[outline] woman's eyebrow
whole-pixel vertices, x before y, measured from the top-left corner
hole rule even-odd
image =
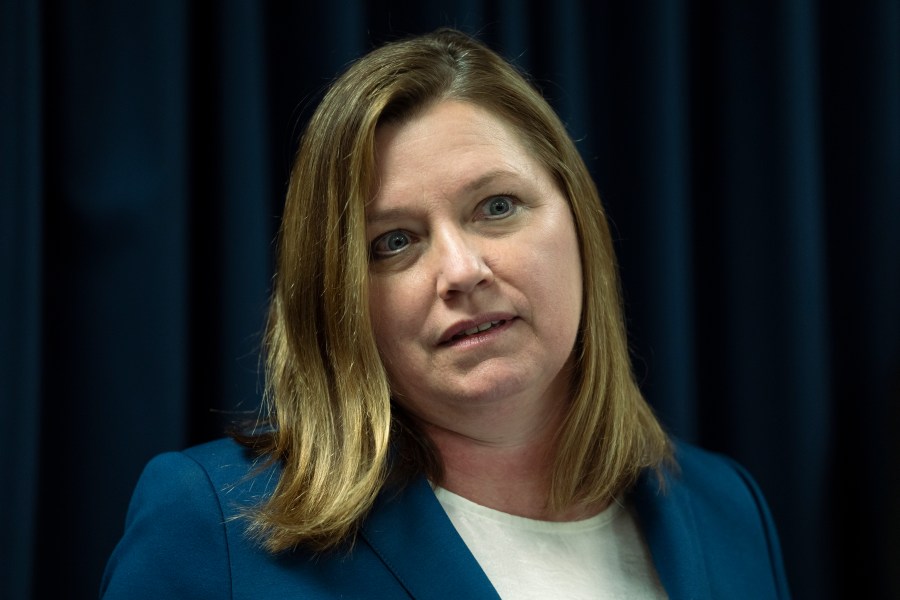
[[[461,193],[466,194],[476,192],[500,179],[512,179],[520,177],[520,173],[509,169],[494,169],[485,173],[473,180],[467,183],[460,188]]]
[[[387,221],[392,221],[404,218],[410,214],[410,210],[404,207],[398,207],[394,208],[390,208],[369,212],[366,216],[366,223],[369,225]]]
[[[513,170],[507,169],[500,168],[490,170],[459,187],[455,193],[459,195],[469,195],[478,192],[499,180],[509,180],[521,178],[521,174]],[[369,211],[366,217],[367,224],[372,224],[380,222],[394,220],[408,216],[411,212],[406,206]]]

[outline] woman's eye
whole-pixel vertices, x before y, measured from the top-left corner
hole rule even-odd
[[[504,196],[497,196],[488,199],[482,206],[483,216],[487,218],[499,218],[507,216],[515,210],[516,206],[511,198]]]
[[[375,239],[371,245],[371,253],[374,258],[383,258],[398,253],[411,243],[410,234],[400,230],[396,230],[387,233]]]

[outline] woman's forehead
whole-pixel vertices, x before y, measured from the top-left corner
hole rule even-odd
[[[378,185],[376,197],[416,194],[423,190],[440,189],[451,195],[463,195],[475,193],[498,183],[535,179],[544,169],[524,144],[512,127],[483,108],[465,103],[443,102],[405,122],[386,124],[376,135],[376,165]]]

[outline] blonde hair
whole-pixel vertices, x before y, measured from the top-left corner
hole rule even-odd
[[[277,271],[267,330],[267,416],[270,429],[244,440],[283,466],[274,494],[252,514],[252,529],[274,553],[300,544],[315,550],[331,549],[350,538],[391,476],[400,485],[421,473],[440,482],[442,461],[416,423],[391,403],[391,390],[377,350],[369,315],[367,246],[365,242],[365,206],[374,194],[376,169],[373,138],[380,123],[405,120],[434,102],[450,99],[475,103],[513,126],[529,150],[556,179],[569,200],[578,232],[584,279],[583,316],[576,347],[577,363],[572,404],[558,437],[556,464],[551,484],[550,508],[563,508],[575,502],[603,502],[627,489],[644,468],[658,468],[670,455],[669,441],[638,389],[632,374],[612,240],[596,188],[575,146],[552,108],[515,68],[479,42],[457,31],[445,30],[388,44],[357,60],[329,89],[306,127],[291,176],[279,238]]]

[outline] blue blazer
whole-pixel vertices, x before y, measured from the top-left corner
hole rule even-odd
[[[254,474],[254,464],[243,449],[231,440],[221,440],[179,452],[160,455],[149,463],[136,487],[128,513],[124,535],[109,560],[100,588],[103,599],[302,599],[349,598],[382,599],[413,598],[420,600],[497,599],[497,593],[446,515],[426,480],[420,479],[397,494],[382,494],[363,524],[352,550],[317,556],[302,550],[272,556],[245,535],[246,522],[238,517],[242,508],[264,499],[278,476],[276,467]],[[675,446],[679,472],[669,473],[667,489],[661,493],[654,476],[643,476],[630,495],[663,586],[671,599],[764,599],[789,597],[776,530],[758,487],[742,468],[728,459],[685,444]]]

